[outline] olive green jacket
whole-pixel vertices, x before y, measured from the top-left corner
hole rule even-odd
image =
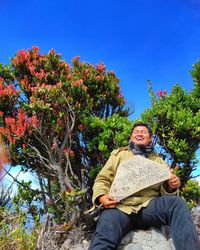
[[[96,178],[93,188],[93,196],[92,200],[95,206],[98,206],[98,197],[105,194],[108,194],[112,183],[114,179],[117,169],[119,165],[123,160],[127,160],[128,158],[133,157],[133,153],[129,149],[128,147],[120,148],[113,150],[108,160],[105,165],[99,173]],[[116,208],[128,214],[133,213],[131,212],[137,213],[142,207],[146,207],[150,201],[152,199],[158,196],[165,195],[175,195],[178,191],[171,193],[167,193],[163,186],[163,183],[159,183],[139,191],[133,195],[128,197],[121,201],[117,204]],[[164,160],[154,153],[151,153],[148,158],[149,159],[164,165],[168,167]]]

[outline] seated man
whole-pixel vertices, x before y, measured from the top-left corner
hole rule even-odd
[[[120,201],[109,194],[110,188],[115,176],[117,169],[121,162],[137,155],[140,155],[158,163],[167,165],[158,155],[154,153],[151,141],[152,137],[152,133],[149,127],[143,123],[136,123],[132,130],[130,146],[118,149],[113,151],[107,162],[98,175],[95,181],[93,189],[93,202],[96,206],[101,205],[103,209],[98,220],[97,226],[90,243],[89,250],[100,250],[116,249],[120,243],[121,239],[130,231],[136,229],[152,227],[157,227],[163,225],[169,225],[172,238],[175,246],[177,250],[199,250],[200,248],[198,237],[190,212],[184,200],[177,196],[178,189],[181,184],[179,178],[173,173],[171,173],[170,177],[167,181],[156,184],[141,190]]]

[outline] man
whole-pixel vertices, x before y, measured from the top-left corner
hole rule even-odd
[[[118,246],[122,238],[131,230],[139,228],[158,227],[162,225],[169,225],[172,238],[175,246],[177,250],[199,250],[200,248],[197,234],[188,208],[186,204],[181,198],[177,196],[178,190],[181,184],[179,179],[173,172],[167,181],[156,184],[137,192],[130,196],[120,201],[118,201],[114,196],[109,195],[109,191],[119,165],[125,160],[129,159],[135,155],[140,155],[158,163],[167,165],[158,155],[153,152],[152,139],[152,133],[149,127],[143,123],[136,123],[133,127],[130,139],[130,146],[128,147],[118,149],[113,151],[107,162],[96,178],[93,189],[93,203],[97,206],[101,205],[104,208],[98,220],[97,226],[90,243],[89,250],[106,250],[117,249]]]

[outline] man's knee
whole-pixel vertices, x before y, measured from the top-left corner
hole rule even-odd
[[[174,195],[170,196],[163,196],[163,199],[165,199],[167,203],[174,206],[178,206],[182,207],[187,208],[187,204],[186,203],[182,198],[178,196],[173,196]]]
[[[115,209],[105,209],[100,216],[98,223],[104,223],[108,225],[109,224],[115,226],[113,227],[117,226],[117,224],[121,225],[128,224],[130,220],[129,216],[123,212],[119,210],[114,208]]]
[[[116,248],[119,243],[126,232],[127,232],[128,226],[130,223],[130,219],[128,215],[116,209],[105,209],[101,214],[99,218],[95,232],[92,239],[92,246],[94,245],[96,248],[96,244],[105,244],[106,246],[111,245],[109,246],[114,246],[114,248],[110,248],[108,249],[112,249]]]
[[[181,197],[177,196],[163,196],[163,198],[162,198],[164,202],[164,209],[168,215],[171,214],[176,214],[177,216],[179,215],[186,214],[190,214],[189,210],[187,206],[187,203]]]

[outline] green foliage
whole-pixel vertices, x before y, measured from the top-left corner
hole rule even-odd
[[[80,214],[84,211],[86,210],[85,198],[86,190],[82,189],[78,190],[79,189],[74,189],[71,191],[66,191],[62,193],[59,192],[59,188],[57,184],[58,183],[52,183],[52,192],[54,199],[49,199],[47,200],[48,212],[51,214],[55,215],[53,219],[56,224],[61,224],[67,222],[65,221],[73,222],[73,223],[78,219]]]
[[[4,250],[11,249],[27,250],[32,250],[36,248],[36,244],[39,230],[40,230],[40,216],[42,212],[38,205],[41,200],[39,192],[31,189],[31,181],[26,182],[22,181],[21,185],[18,185],[18,190],[17,194],[15,194],[13,199],[10,198],[10,192],[5,188],[3,194],[8,194],[2,197],[8,197],[7,199],[3,199],[5,205],[0,207],[0,249]],[[9,206],[6,205],[9,200]]]
[[[117,147],[127,145],[131,130],[132,126],[132,122],[129,121],[126,117],[122,117],[118,114],[114,114],[106,119],[102,119],[98,117],[89,116],[87,119],[87,123],[88,131],[85,131],[85,133],[88,137],[87,133],[89,130],[89,133],[93,135],[97,134],[92,139],[92,136],[89,142],[88,140],[88,150],[93,152],[93,147],[97,147],[99,151],[103,153],[106,158],[110,153],[110,151]],[[97,133],[98,130],[98,135]]]
[[[18,191],[16,195],[14,196],[13,201],[13,205],[15,206],[15,210],[19,213],[22,208],[26,209],[27,213],[31,215],[35,222],[41,221],[40,220],[40,215],[44,212],[40,205],[39,207],[38,205],[39,205],[42,199],[41,200],[41,195],[39,191],[37,190],[33,190],[31,187],[32,182],[30,181],[26,182],[24,181],[23,180],[19,186],[18,184]]]
[[[71,192],[67,192],[67,191],[62,194],[62,199],[67,205],[67,207],[65,207],[65,210],[63,214],[65,217],[64,219],[65,221],[67,217],[67,220],[71,221],[75,220],[80,217],[78,215],[83,212],[84,202],[84,198],[86,191],[87,190],[74,190]]]
[[[35,228],[33,227],[29,232],[25,226],[25,217],[26,219],[25,213],[21,211],[16,213],[16,211],[4,209],[0,208],[0,217],[2,218],[0,222],[0,249],[5,250],[9,249],[10,250],[31,250],[35,249],[36,245],[37,237],[38,224]]]
[[[199,109],[196,108],[196,104],[199,103],[199,96],[194,94],[196,93],[195,89],[188,93],[187,91],[182,89],[180,85],[176,84],[168,95],[160,90],[157,92],[158,98],[154,93],[151,85],[149,81],[149,90],[151,98],[152,103],[152,107],[145,110],[142,115],[142,119],[150,124],[158,138],[158,143],[166,159],[173,169],[177,163],[182,171],[181,179],[182,179],[184,185],[191,176],[192,171],[196,168],[196,164],[195,153],[199,147],[200,137],[200,114]]]
[[[187,203],[189,208],[192,209],[194,207],[198,205],[200,205],[200,187],[197,181],[192,179],[189,179],[186,184],[180,193],[181,196],[185,199]]]
[[[93,183],[97,175],[100,171],[102,169],[103,165],[99,166],[96,167],[92,168],[91,169],[89,175],[89,177],[92,183]]]
[[[127,119],[127,117],[120,116],[119,114],[114,114],[106,119],[98,117],[90,116],[87,117],[87,120],[85,120],[85,126],[88,128],[82,131],[82,136],[87,143],[86,145],[82,145],[82,150],[87,150],[88,154],[92,160],[90,162],[90,169],[89,174],[91,183],[91,187],[95,178],[97,174],[105,163],[108,158],[111,151],[116,148],[127,145],[129,140],[130,135],[132,126],[132,122]]]

